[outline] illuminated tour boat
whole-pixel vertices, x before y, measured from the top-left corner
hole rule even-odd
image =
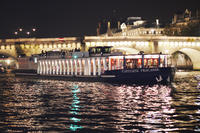
[[[111,52],[111,47],[107,46],[108,47],[93,47],[89,48],[88,52],[74,51],[76,52],[50,51],[45,53],[38,58],[37,59],[37,75],[41,76],[50,77],[60,77],[72,80],[78,79],[88,81],[104,81],[120,83],[122,82],[129,83],[137,83],[141,84],[146,83],[150,84],[153,83],[167,83],[172,81],[174,76],[174,68],[169,65],[171,63],[167,60],[169,59],[169,55],[161,54],[162,53],[156,54],[145,54],[141,52],[137,54],[133,54],[125,55],[120,52]]]

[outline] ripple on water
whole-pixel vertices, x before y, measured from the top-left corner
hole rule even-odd
[[[104,83],[78,82],[73,82],[54,80],[45,80],[26,78],[16,78],[11,76],[0,78],[0,128],[2,132],[68,132],[72,131],[89,132],[141,132],[168,132],[199,131],[200,115],[200,91],[197,87],[198,83],[193,77],[195,73],[193,72],[188,75],[188,78],[186,74],[177,74],[176,80],[172,85],[166,86],[161,85],[147,86],[125,85],[113,85]]]

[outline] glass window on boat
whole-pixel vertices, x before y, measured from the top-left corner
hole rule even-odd
[[[126,59],[126,69],[131,69],[140,68],[141,66],[141,60],[139,59]]]
[[[126,59],[126,69],[130,69],[141,68],[142,66],[142,55],[129,55],[125,57]]]
[[[78,60],[77,61],[77,74],[80,75],[81,75],[80,72],[81,74],[81,70],[80,67],[81,69],[80,65],[81,67],[80,62],[82,61]]]
[[[103,62],[105,62],[103,60],[105,59],[101,58],[100,62],[101,66],[101,72],[104,73],[105,69],[104,71],[104,66]]]
[[[116,70],[117,68],[117,59],[112,59],[111,57],[111,68],[112,70]]]
[[[158,67],[158,59],[153,59],[153,67]]]
[[[153,67],[152,63],[153,65],[153,60],[151,59],[144,59],[144,67],[147,68],[152,68]]]
[[[104,47],[103,49],[103,53],[111,53],[111,47]]]
[[[123,69],[123,63],[124,63],[123,59],[119,59],[119,69]]]
[[[69,73],[71,73],[72,66],[71,65],[71,61],[69,59],[68,63],[69,67]]]
[[[110,60],[110,64],[109,68],[112,70],[116,70],[123,69],[123,56],[112,56],[114,57],[110,57],[109,62]],[[107,61],[108,61],[108,60],[107,59]]]
[[[161,58],[160,61],[160,67],[165,67],[165,58]]]
[[[102,49],[103,48],[96,48],[96,53],[99,53],[97,54],[101,53]]]
[[[160,58],[160,67],[167,67],[168,63],[167,55],[161,55]]]
[[[86,66],[85,65],[85,61],[86,59],[84,57],[81,61],[82,65],[82,73],[84,73],[84,70]]]
[[[96,49],[94,48],[90,48],[89,51],[90,54],[95,54],[96,53]]]

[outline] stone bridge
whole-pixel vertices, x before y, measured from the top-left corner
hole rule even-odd
[[[85,39],[85,45],[87,50],[89,48],[87,47],[100,46],[113,46],[114,49],[125,52],[126,53],[134,53],[136,54],[140,52],[138,51],[143,51],[146,53],[158,53],[163,52],[161,53],[173,55],[178,52],[183,54],[190,58],[192,65],[193,69],[200,69],[200,37],[186,37],[158,36],[134,36],[130,37],[126,36],[108,37],[86,36]]]
[[[46,51],[57,50],[71,50],[77,48],[77,49],[81,48],[81,46],[80,39],[75,37],[67,37],[65,38],[28,38],[10,39],[0,40],[0,54],[8,55],[9,56],[15,58],[20,54],[25,54],[26,56],[30,56],[33,54],[39,54]]]
[[[18,53],[23,53],[29,56],[33,54],[38,54],[43,51],[60,50],[71,50],[76,48],[79,49],[86,50],[90,47],[99,46],[112,46],[117,51],[121,51],[128,54],[132,53],[139,53],[139,51],[143,51],[146,53],[158,53],[163,52],[161,53],[173,55],[178,52],[182,53],[187,56],[191,60],[193,69],[200,69],[200,37],[185,37],[163,36],[155,36],[134,36],[130,37],[126,36],[119,36],[115,37],[105,36],[104,37],[100,36],[85,36],[83,40],[79,38],[74,37],[58,38],[30,38],[14,39],[10,39],[0,40],[0,54],[4,54],[9,56],[15,58],[20,54]]]

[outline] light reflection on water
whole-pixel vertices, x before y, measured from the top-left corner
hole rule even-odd
[[[169,86],[157,85],[152,86],[118,85],[114,85],[103,83],[77,82],[73,82],[54,80],[45,80],[29,78],[16,78],[12,76],[0,76],[0,130],[3,132],[69,132],[73,131],[86,132],[148,132],[159,132],[200,131],[200,90],[198,87],[198,83],[193,76],[200,73],[195,72],[191,72],[189,73],[177,73],[176,78],[176,82]]]
[[[73,94],[73,99],[71,107],[71,111],[69,113],[73,114],[74,116],[70,118],[72,120],[73,124],[71,124],[69,129],[72,131],[77,131],[75,130],[83,128],[82,126],[78,125],[76,124],[82,120],[79,118],[75,118],[77,117],[79,113],[78,113],[80,110],[80,106],[78,104],[80,103],[79,98],[78,96],[77,98],[77,93],[81,92],[79,91],[81,90],[77,87],[79,87],[78,85],[74,85],[71,89]]]

